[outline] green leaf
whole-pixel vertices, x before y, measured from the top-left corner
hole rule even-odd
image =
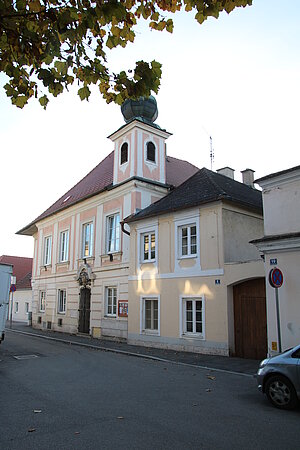
[[[82,101],[86,99],[87,101],[91,93],[89,88],[87,87],[89,86],[85,86],[83,87],[78,90],[78,94],[80,98]]]
[[[12,98],[12,104],[13,104],[18,107],[22,109],[27,103],[28,99],[25,95],[22,95],[15,98]]]
[[[42,106],[45,110],[49,101],[48,97],[45,94],[44,96],[39,98],[39,102],[41,106]]]

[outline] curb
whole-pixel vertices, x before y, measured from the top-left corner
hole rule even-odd
[[[176,361],[171,360],[158,357],[151,355],[142,354],[123,350],[109,348],[101,346],[73,341],[65,339],[47,336],[35,333],[26,332],[12,329],[6,329],[7,332],[15,333],[54,341],[70,345],[74,345],[87,348],[118,354],[146,359],[155,361],[177,365],[182,366],[192,367],[192,368],[224,373],[252,378],[254,377],[254,375],[241,372],[231,371],[231,370],[215,368],[206,366],[198,365]]]

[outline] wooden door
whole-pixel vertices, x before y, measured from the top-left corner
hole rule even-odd
[[[90,328],[90,298],[91,296],[90,289],[86,288],[80,290],[79,312],[79,316],[78,331],[81,333],[85,333],[89,334]]]
[[[235,356],[252,359],[262,359],[266,357],[267,353],[267,331],[266,306],[265,279],[261,278],[247,281],[233,287],[234,311],[235,341]]]

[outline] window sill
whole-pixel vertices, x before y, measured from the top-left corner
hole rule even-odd
[[[44,314],[45,312],[45,310],[39,310],[38,314],[39,313],[40,314]]]
[[[156,263],[156,259],[152,259],[150,260],[142,260],[141,259],[140,264],[146,265],[147,264],[152,264]]]
[[[47,271],[47,270],[52,268],[52,264],[49,264],[45,265],[41,265],[40,268],[41,271]]]
[[[104,316],[104,319],[115,319],[118,317],[115,315],[108,315],[108,314]]]
[[[205,337],[203,335],[195,333],[186,333],[181,335],[181,338],[185,339],[189,339],[191,340],[195,339],[200,340],[205,340]]]
[[[117,263],[121,262],[123,252],[119,251],[117,252],[112,252],[101,255],[100,254],[101,262],[104,263]]]
[[[160,332],[159,334],[158,330],[142,330],[141,334],[143,335],[156,336],[160,336]]]
[[[60,315],[64,315],[67,313],[65,312],[59,312],[58,310],[57,314]]]
[[[56,263],[56,266],[59,267],[64,266],[68,266],[70,263],[69,259],[68,261],[60,261]]]
[[[95,259],[95,257],[93,256],[84,256],[86,257],[82,257],[78,259],[78,260],[80,264],[84,264],[84,260],[89,261],[94,261]]]
[[[197,259],[199,257],[198,254],[195,254],[191,255],[186,255],[178,256],[177,260],[178,258],[178,260],[191,259]]]

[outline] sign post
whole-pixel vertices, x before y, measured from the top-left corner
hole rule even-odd
[[[276,268],[275,268],[270,271],[269,276],[269,282],[271,286],[275,289],[276,313],[277,317],[277,322],[278,342],[279,352],[282,353],[281,337],[280,316],[279,301],[278,288],[282,286],[283,282],[283,274],[280,269]]]
[[[16,278],[15,276],[11,276],[11,284],[10,289],[11,297],[10,314],[10,329],[12,328],[12,324],[13,306],[13,294],[16,290]]]

